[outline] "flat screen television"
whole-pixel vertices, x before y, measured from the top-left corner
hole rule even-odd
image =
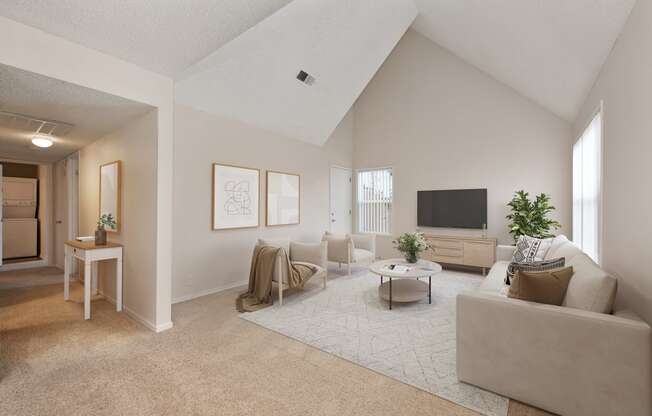
[[[418,191],[417,199],[417,225],[423,227],[461,228],[476,229],[481,229],[487,226],[487,189],[462,189],[460,190],[440,190]]]

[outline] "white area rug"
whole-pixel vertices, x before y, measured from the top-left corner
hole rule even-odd
[[[241,314],[242,318],[400,381],[490,416],[507,416],[508,399],[470,385],[458,382],[456,372],[455,297],[460,291],[473,288],[480,284],[481,278],[473,274],[445,271],[432,278],[432,305],[428,304],[427,298],[417,303],[393,304],[393,310],[388,310],[387,302],[380,300],[378,296],[379,277],[365,270],[361,270],[349,277],[330,274],[327,289],[321,289],[321,282],[308,284],[303,292],[286,292],[283,307],[274,306],[251,313]]]

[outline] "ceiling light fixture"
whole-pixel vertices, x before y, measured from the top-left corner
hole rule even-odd
[[[48,148],[52,146],[53,145],[53,141],[49,138],[44,136],[35,136],[32,140],[32,144],[38,147],[43,148]]]

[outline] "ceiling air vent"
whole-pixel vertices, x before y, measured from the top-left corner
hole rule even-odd
[[[59,121],[40,119],[27,115],[8,112],[4,111],[0,111],[0,127],[14,129],[23,132],[38,134],[43,134],[51,136],[56,136],[60,137],[65,135],[74,127],[71,124]]]
[[[306,72],[302,70],[301,70],[296,77],[298,80],[306,84],[307,85],[313,85],[315,81],[315,78]]]

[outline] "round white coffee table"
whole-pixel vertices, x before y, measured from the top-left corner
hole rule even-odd
[[[397,258],[375,262],[369,266],[370,271],[380,276],[381,283],[379,287],[379,296],[389,302],[389,309],[392,310],[392,302],[414,302],[428,296],[429,305],[431,302],[431,281],[432,275],[442,271],[442,267],[437,263],[425,260],[420,260],[416,263],[409,263],[402,259]],[[408,266],[409,270],[403,273],[394,271],[389,268],[392,265]],[[418,280],[421,278],[428,278],[428,283]],[[390,280],[383,282],[385,276]]]

